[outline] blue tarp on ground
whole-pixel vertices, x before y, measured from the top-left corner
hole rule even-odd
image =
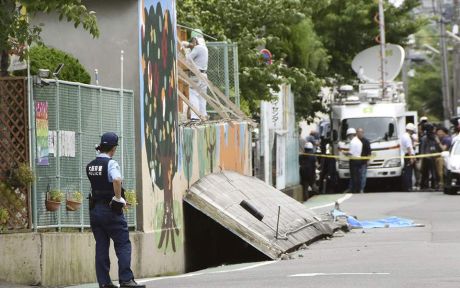
[[[333,210],[332,214],[333,214],[334,218],[341,217],[346,217],[349,225],[353,228],[361,228],[365,229],[378,228],[390,228],[413,227],[418,227],[422,225],[416,224],[413,220],[396,217],[392,216],[384,219],[360,221],[353,217],[349,216],[345,213],[339,210]]]

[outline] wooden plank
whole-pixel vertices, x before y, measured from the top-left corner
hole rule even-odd
[[[208,104],[210,104],[223,119],[229,119],[229,116],[223,110],[219,104],[219,103],[214,102],[216,101],[210,97],[205,93],[200,92],[200,90],[198,86],[184,71],[179,69],[179,78],[189,84],[199,95],[207,100]]]
[[[197,108],[193,106],[184,94],[179,90],[178,93],[179,96],[188,106],[200,119],[201,121],[205,121],[206,120],[204,116],[199,112]]]
[[[214,89],[218,89],[211,83],[207,77],[203,77],[201,72],[193,65],[192,65],[186,61],[184,57],[179,57],[179,62],[183,64],[182,65],[187,67],[191,72],[193,72],[194,76],[207,83],[208,88],[211,92],[211,95],[208,95],[208,97],[213,98],[216,103],[219,103],[220,106],[224,107],[229,110],[232,110],[227,107],[226,107],[221,103],[219,98],[215,92]],[[238,119],[242,119],[235,111],[231,111],[237,118]]]

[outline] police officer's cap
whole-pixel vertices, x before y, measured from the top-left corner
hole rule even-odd
[[[118,146],[118,137],[115,133],[111,132],[107,132],[102,135],[100,143],[100,146],[105,146],[105,147],[109,146],[110,147],[114,146]]]

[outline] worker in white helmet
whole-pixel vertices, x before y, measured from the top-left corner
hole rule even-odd
[[[208,49],[202,33],[200,29],[196,29],[192,31],[192,38],[188,47],[192,50],[186,56],[187,60],[195,66],[200,73],[200,78],[197,74],[191,77],[195,83],[197,87],[190,87],[189,96],[190,103],[198,110],[200,114],[206,118],[208,116],[206,107],[207,105],[206,99],[202,95],[207,95],[207,82],[202,79],[207,79],[208,59]],[[199,120],[199,116],[192,111],[191,114],[191,120]]]
[[[412,123],[408,123],[406,126],[406,131],[401,138],[401,150],[404,156],[413,156],[415,155],[413,142],[412,137],[416,132],[416,126]],[[402,190],[408,192],[412,190],[412,186],[413,166],[415,162],[415,158],[404,158],[404,165],[402,175]]]
[[[351,139],[350,143],[348,156],[350,157],[349,163],[350,175],[350,189],[352,193],[359,193],[361,189],[361,174],[362,162],[359,158],[361,157],[363,145],[361,141],[357,136],[356,129],[350,127],[347,131],[347,139]]]

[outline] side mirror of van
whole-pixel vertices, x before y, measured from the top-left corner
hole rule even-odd
[[[336,142],[338,139],[338,134],[337,130],[334,129],[332,132],[332,137],[334,142]]]
[[[443,158],[448,158],[449,156],[449,151],[443,151],[442,150],[441,155]]]

